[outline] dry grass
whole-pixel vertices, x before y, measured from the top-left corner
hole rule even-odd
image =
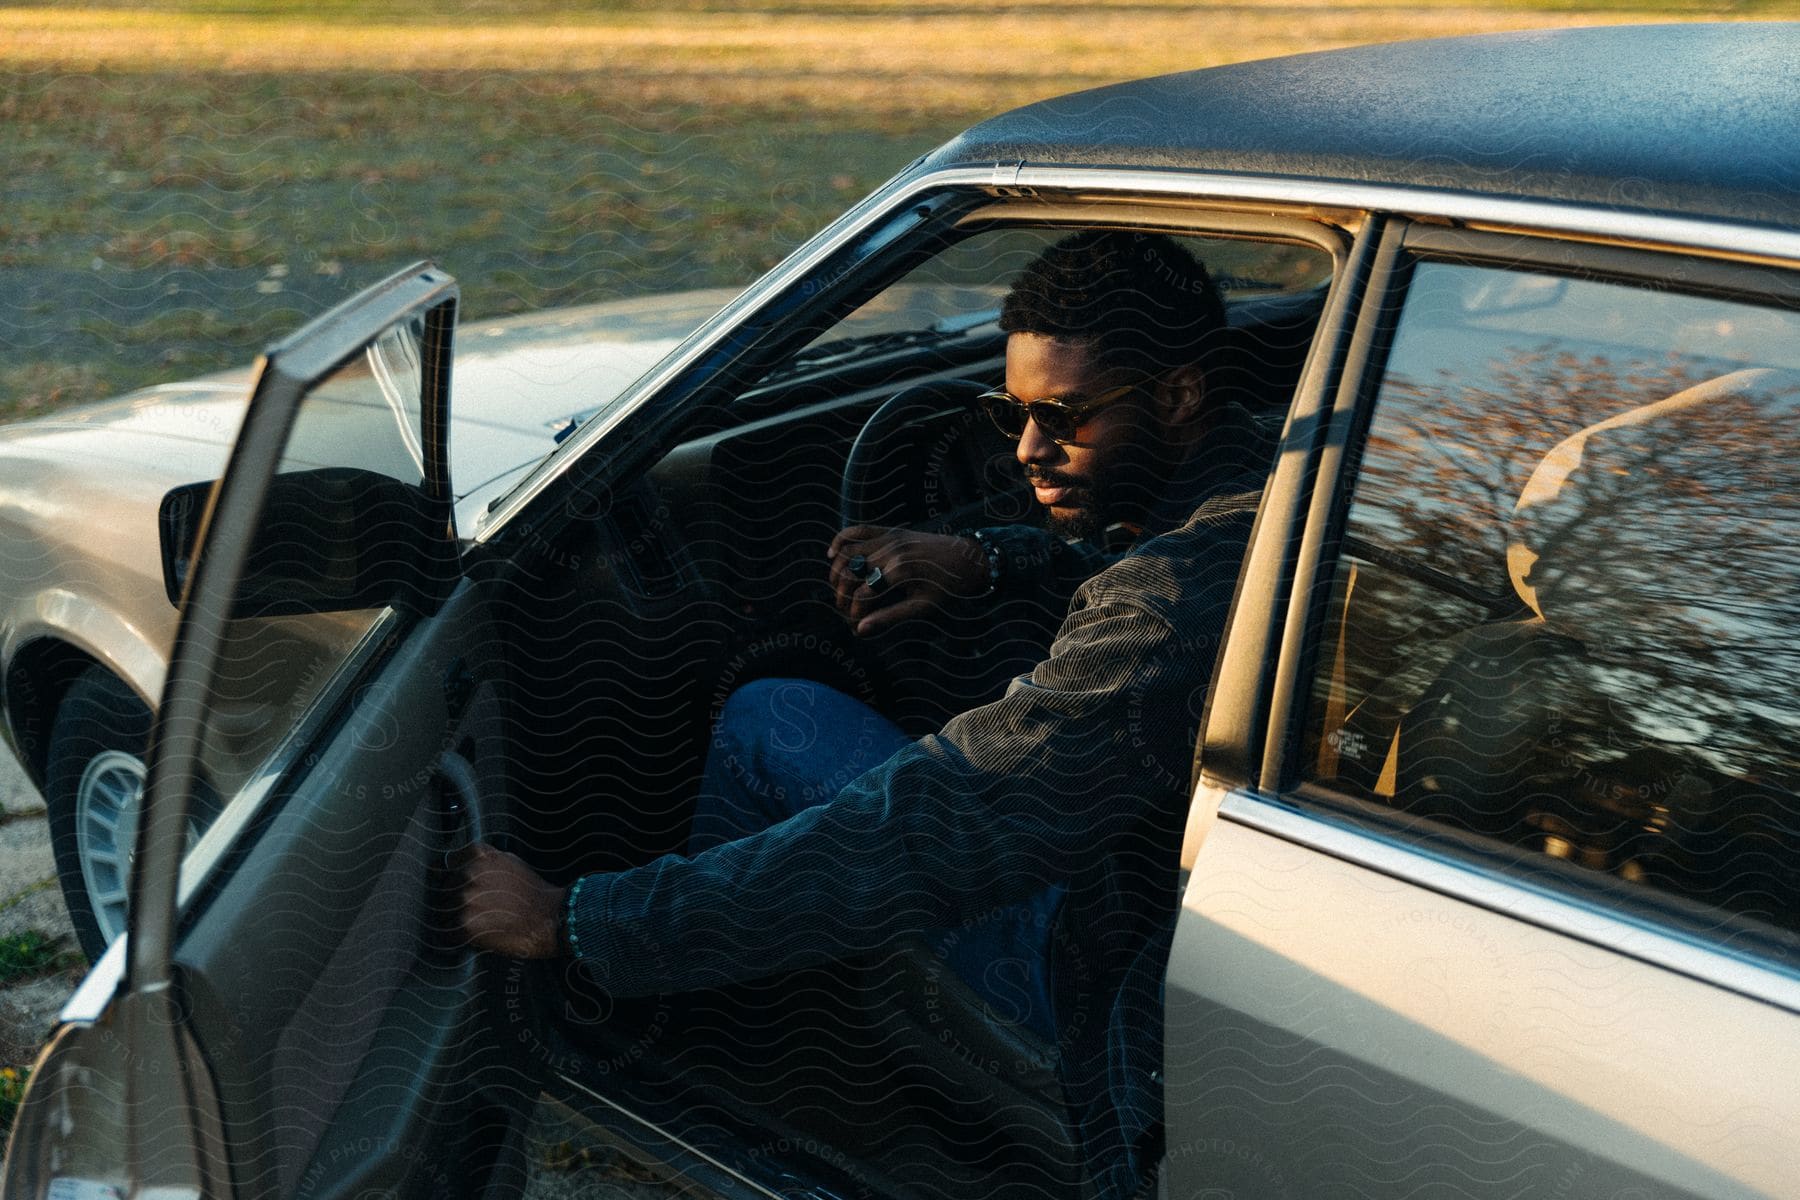
[[[1441,4],[1382,0],[1337,6],[1254,1],[1202,7],[1142,0],[1128,4],[981,4],[861,2],[647,11],[626,7],[508,18],[479,5],[473,15],[431,24],[403,5],[398,19],[357,21],[285,11],[284,5],[243,6],[264,11],[211,11],[200,5],[0,8],[0,66],[68,71],[397,72],[605,72],[622,91],[641,99],[735,104],[787,98],[834,107],[918,108],[921,93],[953,92],[934,101],[974,108],[1093,82],[1366,42],[1498,30],[1710,15],[1704,8],[1681,4],[1554,6]],[[1763,4],[1755,14],[1800,6]]]
[[[587,0],[383,0],[118,0],[108,5],[0,6],[0,156],[10,167],[0,218],[0,343],[9,347],[0,413],[35,410],[249,359],[264,336],[411,259],[430,254],[460,277],[469,316],[664,289],[744,283],[909,159],[982,116],[1048,95],[1154,73],[1363,42],[1528,27],[1800,12],[1800,0],[1736,4],[1723,15],[1684,0],[1539,0],[1481,5],[1392,0],[1327,3],[1022,0]]]

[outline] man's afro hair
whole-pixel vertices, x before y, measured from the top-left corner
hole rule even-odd
[[[1183,247],[1168,235],[1125,230],[1093,230],[1072,234],[1046,249],[1018,275],[1002,305],[999,328],[1008,333],[1028,332],[1092,344],[1102,366],[1129,368],[1152,374],[1180,365],[1205,364],[1226,324],[1222,299],[1207,270]]]

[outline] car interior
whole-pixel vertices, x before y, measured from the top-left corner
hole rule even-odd
[[[516,556],[502,623],[516,693],[512,740],[513,846],[557,882],[683,851],[712,722],[732,690],[757,678],[815,678],[870,703],[915,737],[991,698],[1044,655],[1068,597],[958,613],[866,640],[852,638],[826,586],[826,548],[847,518],[945,531],[1031,520],[1033,508],[1007,441],[972,402],[1003,381],[1005,338],[995,322],[1007,277],[1082,221],[1022,221],[1010,213],[968,221],[940,253],[868,288],[859,306],[783,357],[717,410],[701,414],[628,489],[577,488],[563,529]],[[1076,1154],[1064,1127],[1053,1046],[990,1012],[921,942],[878,956],[700,992],[635,999],[610,997],[576,967],[561,973],[566,1012],[605,1016],[556,1022],[566,1076],[702,1148],[801,1147],[833,1194],[1040,1195],[1077,1188]],[[1231,330],[1207,380],[1266,432],[1255,452],[1270,456],[1315,330],[1339,249],[1334,232],[1236,231],[1215,214],[1200,232],[1162,210],[1151,226],[1185,239],[1225,290]]]

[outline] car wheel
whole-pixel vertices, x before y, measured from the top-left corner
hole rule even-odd
[[[125,928],[130,864],[146,775],[144,758],[152,717],[148,707],[117,677],[98,665],[83,672],[68,690],[52,726],[45,785],[48,821],[59,879],[77,939],[91,961]]]

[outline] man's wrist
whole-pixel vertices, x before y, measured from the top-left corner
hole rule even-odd
[[[1002,573],[1003,558],[1000,549],[984,529],[964,529],[959,535],[975,542],[980,552],[986,585],[974,598],[984,598],[995,593],[998,589]]]
[[[558,956],[569,957],[580,957],[579,939],[574,927],[575,909],[585,877],[581,877],[561,892],[555,910],[555,949]]]

